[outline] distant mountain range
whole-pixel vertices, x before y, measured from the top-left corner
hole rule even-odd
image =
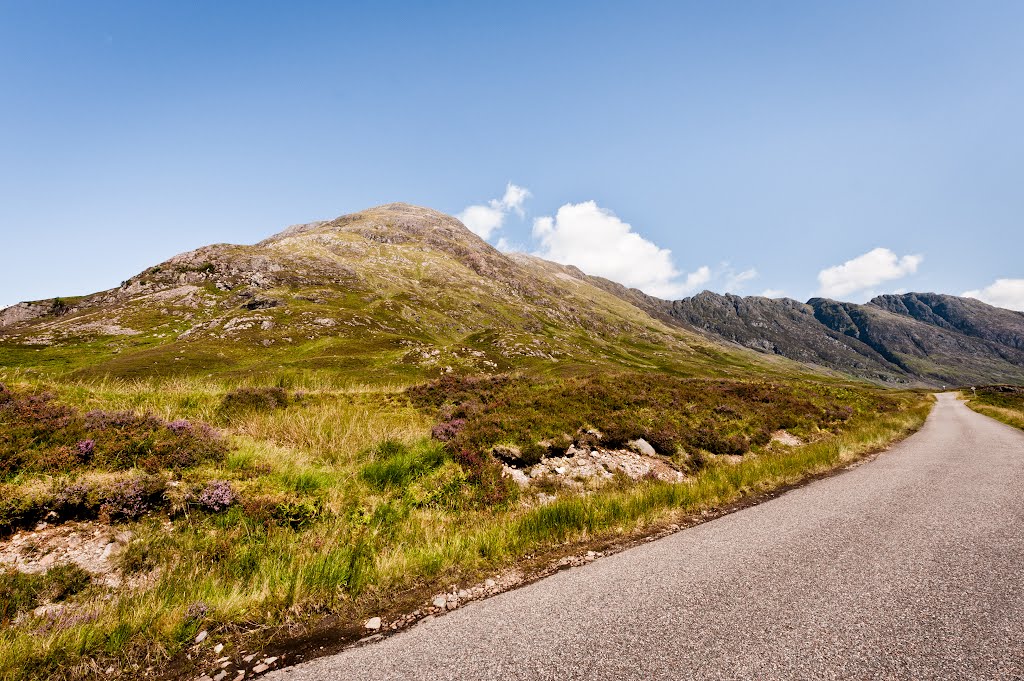
[[[495,372],[517,369],[570,373],[596,366],[657,369],[684,375],[729,375],[739,371],[840,373],[885,384],[952,385],[1024,382],[1024,313],[996,308],[976,300],[925,292],[880,296],[863,305],[814,298],[806,302],[705,292],[679,301],[662,300],[578,270],[525,255],[500,253],[447,214],[404,204],[389,204],[332,220],[295,226],[252,246],[216,244],[182,254],[142,272],[113,289],[88,296],[22,303],[0,311],[0,364],[76,374],[122,376],[161,374],[330,370],[351,380],[404,382],[448,371]]]
[[[877,381],[957,385],[999,382],[1024,383],[1024,313],[993,307],[977,300],[932,293],[912,293],[879,296],[864,305],[813,297],[804,304],[794,300],[721,295],[705,291],[697,296],[673,302],[658,301],[652,305],[682,325],[761,352],[778,354],[805,363],[816,364]]]

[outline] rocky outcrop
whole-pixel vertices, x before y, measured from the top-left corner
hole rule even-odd
[[[708,291],[679,301],[661,301],[661,307],[677,323],[738,345],[886,383],[910,383],[955,385],[981,383],[1024,383],[1024,313],[1000,309],[975,300],[939,294],[921,293],[880,296],[863,305],[813,297],[806,304],[793,300],[716,294]]]
[[[822,324],[813,300],[808,305],[788,298],[742,297],[730,294],[723,295],[706,291],[690,298],[663,303],[663,308],[672,319],[685,326],[760,352],[780,355],[801,362],[830,368],[863,377],[890,383],[905,383],[913,379],[905,371],[858,337],[852,324],[845,309],[828,309],[836,317],[835,324]]]
[[[37,318],[45,315],[49,307],[36,303],[23,302],[4,309],[0,311],[0,327],[9,326],[16,323]]]

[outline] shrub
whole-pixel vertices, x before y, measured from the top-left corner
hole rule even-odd
[[[45,578],[42,583],[40,594],[44,599],[55,602],[59,602],[84,590],[91,582],[91,575],[77,564],[67,563],[54,566],[45,573]]]
[[[289,393],[281,387],[244,387],[231,390],[223,398],[219,409],[225,414],[230,416],[259,411],[267,411],[287,407],[290,402]]]
[[[574,442],[580,446],[624,446],[628,441],[643,437],[661,454],[673,456],[681,448],[719,454],[739,455],[769,442],[771,432],[780,428],[812,431],[831,427],[851,418],[858,411],[875,410],[889,398],[825,384],[714,379],[689,379],[646,373],[627,373],[535,381],[519,376],[470,377],[450,375],[406,390],[413,404],[436,415],[438,421],[431,433],[436,440],[447,443],[453,453],[479,479],[485,478],[478,453],[491,451],[496,444],[518,448],[528,464],[551,452],[558,453]]]
[[[38,575],[25,574],[13,568],[8,568],[0,572],[0,624],[6,625],[16,616],[19,611],[28,610],[35,607],[38,599]]]
[[[149,507],[145,487],[140,479],[134,478],[116,483],[105,491],[102,504],[100,508],[100,517],[106,522],[110,522],[120,519],[135,519],[144,513]]]
[[[62,472],[87,468],[118,470],[142,467],[152,471],[165,468],[186,468],[202,462],[222,460],[227,452],[227,446],[221,437],[207,425],[182,421],[166,422],[152,415],[94,410],[83,415],[78,410],[57,403],[49,393],[18,394],[0,386],[0,477],[9,477],[20,472]]]
[[[201,507],[209,511],[218,512],[226,509],[237,501],[237,497],[229,482],[220,480],[214,480],[209,483],[200,493],[197,500]]]
[[[433,427],[431,433],[433,438],[443,442],[448,442],[454,440],[466,425],[466,419],[462,418],[453,418],[453,419],[441,422]]]
[[[466,472],[467,480],[474,489],[475,503],[487,507],[501,505],[514,500],[518,495],[518,487],[509,479],[502,476],[502,467],[492,455],[473,449],[463,448],[455,455],[455,459]]]
[[[320,516],[322,509],[319,501],[306,499],[296,500],[279,501],[273,508],[271,515],[274,520],[284,523],[294,529],[299,529],[308,525]]]

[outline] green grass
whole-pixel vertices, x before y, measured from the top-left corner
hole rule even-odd
[[[964,395],[968,400],[967,404],[973,410],[996,419],[1002,422],[1017,428],[1024,429],[1024,388],[1017,386],[984,386],[976,388],[970,392],[964,391]]]
[[[642,533],[653,526],[782,486],[833,468],[910,432],[922,422],[929,406],[919,393],[884,393],[861,386],[799,380],[734,384],[648,376],[647,385],[632,375],[589,382],[584,377],[513,379],[490,391],[423,388],[425,397],[407,394],[399,386],[367,387],[307,373],[283,380],[288,399],[225,410],[225,396],[254,381],[229,378],[153,378],[145,380],[52,380],[9,369],[3,379],[15,390],[51,389],[62,403],[78,409],[131,410],[169,420],[185,418],[212,423],[226,434],[230,448],[225,457],[158,474],[149,483],[165,485],[165,501],[137,519],[117,521],[135,536],[118,560],[135,585],[118,590],[94,585],[63,598],[69,617],[47,627],[35,616],[0,628],[0,679],[88,679],[111,663],[132,678],[181,656],[199,629],[206,629],[232,649],[313,624],[328,615],[353,623],[410,590],[425,593],[511,566],[529,555]],[[622,480],[582,496],[563,489],[548,505],[494,477],[501,470],[480,448],[454,447],[430,438],[430,428],[467,400],[492,399],[503,407],[506,427],[528,440],[570,434],[587,421],[603,426],[616,413],[650,424],[684,413],[679,432],[706,422],[734,435],[785,425],[812,442],[804,447],[775,449],[758,444],[740,460],[682,449],[676,455],[681,465],[695,457],[704,462],[683,484]],[[77,484],[107,484],[139,471],[86,470],[79,473],[25,473],[7,482],[3,496],[10,515],[26,508],[45,509],[59,491]],[[197,493],[215,480],[228,483],[240,499],[225,511],[212,512],[183,497],[187,489]],[[25,614],[41,599],[14,583],[10,607]]]

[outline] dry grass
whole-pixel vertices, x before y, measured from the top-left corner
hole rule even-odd
[[[256,440],[269,441],[281,446],[303,450],[321,461],[340,466],[352,465],[357,454],[384,440],[411,442],[429,435],[430,423],[424,415],[407,403],[403,397],[366,393],[346,394],[320,394],[288,409],[286,413],[274,412],[259,412],[230,423],[230,432]]]
[[[980,404],[972,401],[968,402],[968,406],[975,411],[1017,428],[1024,429],[1024,410]]]
[[[329,613],[357,614],[410,587],[444,583],[516,563],[525,555],[558,546],[639,531],[670,518],[730,503],[744,496],[782,486],[840,465],[907,434],[922,423],[930,405],[917,394],[888,395],[886,413],[862,412],[850,419],[838,433],[819,433],[823,439],[803,447],[746,456],[737,465],[712,462],[682,485],[645,481],[581,496],[566,491],[548,505],[524,501],[491,508],[470,502],[466,470],[429,436],[431,421],[395,390],[327,389],[312,390],[283,408],[226,415],[219,409],[224,395],[235,384],[179,379],[165,381],[72,383],[54,386],[60,397],[80,406],[151,411],[165,418],[185,417],[213,421],[230,433],[234,448],[223,462],[204,464],[184,474],[188,480],[228,479],[247,503],[220,514],[194,512],[172,520],[154,514],[129,524],[136,536],[128,550],[134,561],[151,569],[135,590],[89,591],[73,600],[74,611],[89,617],[72,625],[40,629],[41,620],[30,617],[22,625],[0,629],[0,679],[89,678],[111,663],[130,679],[184,651],[200,627],[231,643],[243,632],[308,621]],[[41,495],[63,481],[37,476],[19,483]],[[197,619],[187,614],[201,603],[207,613]],[[19,384],[40,387],[24,376]]]

